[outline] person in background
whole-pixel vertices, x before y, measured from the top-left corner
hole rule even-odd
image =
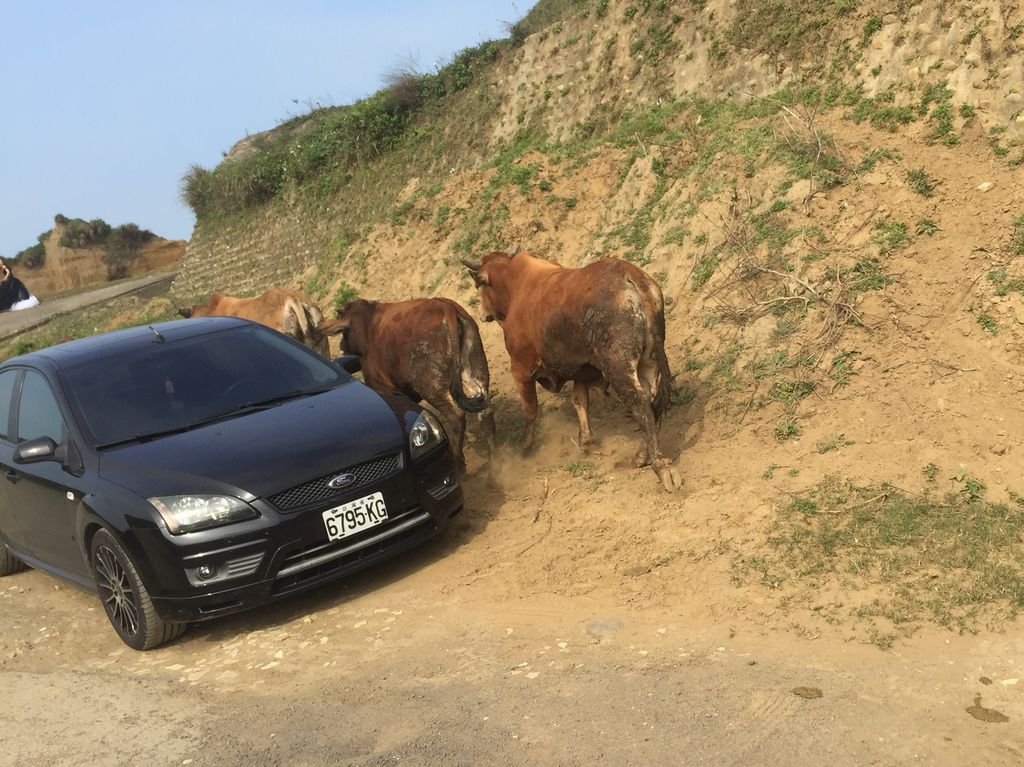
[[[39,304],[39,300],[30,293],[22,281],[13,275],[11,270],[4,260],[0,257],[0,311],[17,310],[30,308]]]

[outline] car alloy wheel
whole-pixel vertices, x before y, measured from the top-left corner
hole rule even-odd
[[[93,538],[91,548],[91,559],[98,593],[111,625],[126,644],[136,650],[149,650],[183,634],[187,624],[167,622],[160,618],[134,564],[114,536],[105,530],[99,530]]]
[[[26,566],[9,551],[4,543],[0,543],[0,576],[9,575],[24,569]]]

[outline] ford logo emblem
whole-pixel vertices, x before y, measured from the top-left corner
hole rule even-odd
[[[336,476],[329,480],[327,484],[331,489],[339,490],[347,487],[353,484],[356,480],[355,474],[350,473],[345,473]]]

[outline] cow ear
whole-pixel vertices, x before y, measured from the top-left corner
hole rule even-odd
[[[337,335],[349,329],[351,321],[347,319],[326,320],[317,324],[317,331],[324,335]]]
[[[483,287],[489,285],[489,281],[486,273],[475,271],[470,273],[477,288]]]
[[[189,307],[182,307],[178,309],[178,313],[181,317],[186,318],[191,318],[193,313],[193,308]]]

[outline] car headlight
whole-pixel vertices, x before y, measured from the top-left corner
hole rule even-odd
[[[411,457],[415,460],[431,451],[439,445],[446,441],[446,435],[438,419],[432,413],[422,410],[409,432],[409,438]]]
[[[230,496],[199,494],[148,498],[148,500],[160,514],[171,533],[176,535],[219,526],[255,518],[259,516],[258,512],[242,500]]]

